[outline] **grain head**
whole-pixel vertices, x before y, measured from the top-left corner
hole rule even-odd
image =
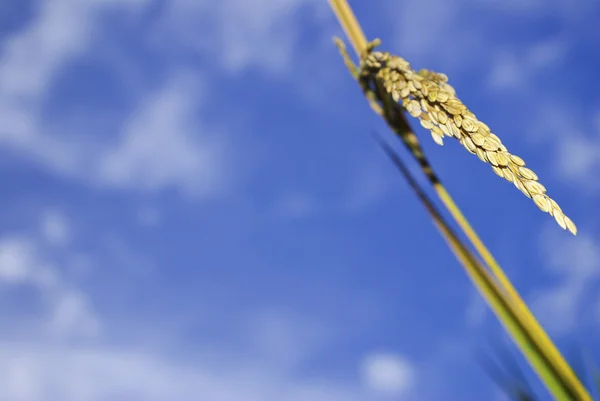
[[[362,79],[375,79],[382,83],[385,89],[396,102],[400,102],[410,115],[419,119],[422,126],[430,131],[435,142],[442,146],[444,137],[452,137],[458,140],[466,149],[484,162],[489,164],[496,174],[514,184],[523,194],[532,199],[539,209],[552,215],[562,228],[576,234],[577,228],[570,218],[565,215],[557,203],[546,194],[546,188],[538,181],[538,177],[531,169],[527,168],[523,159],[509,152],[498,137],[465,106],[456,95],[456,91],[448,82],[448,77],[444,74],[426,70],[414,71],[406,60],[386,52],[370,51],[361,59],[360,72]]]

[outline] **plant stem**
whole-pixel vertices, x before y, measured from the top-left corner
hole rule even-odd
[[[400,136],[422,167],[439,198],[487,265],[499,283],[502,290],[513,305],[515,311],[527,329],[534,334],[541,343],[547,356],[565,379],[571,384],[572,388],[579,399],[591,401],[591,397],[577,378],[574,372],[533,315],[506,276],[495,259],[466,219],[448,192],[427,163],[423,165],[424,155],[418,156],[414,151],[419,148],[417,141],[415,146],[411,146],[407,139],[417,140],[415,135],[403,112],[392,113],[396,123],[404,127],[405,136]],[[355,16],[346,0],[328,0],[358,57],[362,57],[367,48],[367,40]],[[382,101],[387,102],[387,98],[378,86]],[[384,110],[390,110],[387,104]],[[382,115],[389,122],[388,116]]]

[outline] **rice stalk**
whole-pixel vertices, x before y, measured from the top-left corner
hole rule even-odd
[[[514,359],[507,348],[504,352],[500,351],[501,363],[497,363],[490,357],[481,352],[477,357],[479,363],[493,381],[512,399],[516,401],[536,401],[542,399],[537,397]],[[594,379],[598,380],[600,377],[594,378],[594,374],[598,375],[598,370],[590,352],[578,347],[571,353],[571,365],[575,368],[575,372],[582,383],[587,383],[587,387],[591,393],[595,393],[596,399],[600,399],[600,382],[594,382]]]
[[[394,56],[387,52],[372,52],[361,60],[360,79],[365,80],[367,85],[370,80],[377,79],[382,82],[386,90],[396,102],[400,101],[410,115],[419,119],[422,126],[430,131],[436,144],[443,145],[443,136],[456,138],[471,153],[476,155],[483,161],[491,165],[494,172],[515,185],[523,194],[532,199],[539,209],[552,215],[560,226],[576,235],[577,230],[575,224],[562,211],[558,204],[546,194],[546,188],[538,182],[538,177],[531,169],[527,168],[523,159],[509,152],[498,137],[492,133],[487,125],[479,120],[456,96],[455,90],[448,82],[447,75],[423,69],[417,72],[413,70],[408,62],[400,57]]]
[[[470,252],[468,248],[459,238],[436,208],[399,157],[387,144],[380,139],[376,138],[380,146],[405,178],[428,212],[443,237],[476,286],[478,290],[498,317],[504,327],[514,340],[547,387],[557,400],[579,400],[568,383],[563,380],[553,363],[549,360],[536,340],[520,321],[510,301],[493,277],[475,256]],[[521,391],[516,394],[520,397],[526,396],[527,392]],[[532,401],[528,398],[521,398],[521,401]]]
[[[399,136],[408,147],[421,166],[423,171],[436,191],[438,195],[484,260],[488,265],[518,308],[521,309],[522,316],[526,323],[539,337],[541,342],[544,343],[550,354],[555,362],[562,366],[563,373],[574,378],[575,378],[568,365],[564,360],[545,332],[531,313],[506,276],[495,259],[477,235],[458,207],[452,199],[426,159],[416,137],[412,131]],[[365,93],[371,92],[367,81],[358,79]],[[379,45],[379,41],[375,40],[367,45],[367,52]],[[337,40],[338,47],[343,46],[343,42]],[[360,78],[360,70],[357,66],[356,73]],[[565,218],[566,224],[572,223],[569,218]],[[401,121],[401,126],[405,126],[408,123]],[[346,52],[343,56],[348,57]],[[550,203],[555,203],[552,199]],[[557,213],[558,221],[560,217]],[[573,226],[573,234],[575,229]]]
[[[532,333],[542,346],[542,350],[548,355],[550,361],[558,370],[562,378],[568,382],[570,387],[577,396],[573,399],[589,400],[589,396],[564,359],[528,309],[496,261],[472,228],[436,175],[423,153],[416,136],[405,119],[403,111],[399,105],[393,101],[391,94],[386,91],[381,79],[375,79],[368,82],[364,79],[359,79],[361,74],[360,68],[353,65],[340,39],[335,40],[352,74],[359,82],[373,109],[384,118],[409,149],[419,163],[440,199],[496,277],[505,293],[511,301],[510,306],[520,318],[521,323]],[[356,53],[364,61],[378,43],[368,43],[353,14],[345,0],[330,0],[331,5],[345,31],[350,39]],[[520,178],[536,182],[527,169]],[[545,195],[545,191],[539,191],[540,187],[534,183],[527,185],[538,190],[537,195]],[[549,200],[551,213],[561,210]],[[570,220],[565,220],[565,227],[574,232],[575,228],[571,227]],[[520,159],[514,159],[512,163],[521,168]],[[383,109],[377,102],[383,103]],[[521,184],[527,188],[521,179]],[[551,387],[551,382],[545,384]],[[499,151],[504,152],[501,146]]]

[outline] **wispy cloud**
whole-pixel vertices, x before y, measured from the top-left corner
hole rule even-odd
[[[393,395],[394,397],[405,396],[411,389],[414,384],[415,376],[415,368],[411,362],[400,356],[389,353],[374,353],[365,356],[362,365],[362,371],[363,379],[368,386],[377,391],[389,395]]]
[[[224,163],[226,157],[223,137],[219,138],[202,126],[194,112],[198,104],[198,96],[202,93],[202,89],[193,75],[184,73],[174,76],[164,87],[144,101],[139,110],[126,125],[124,132],[115,146],[104,153],[98,160],[98,180],[105,185],[124,188],[130,188],[150,191],[170,186],[177,187],[190,194],[198,194],[202,195],[218,193],[226,180],[229,166]]]
[[[198,2],[188,0],[169,3],[162,19],[161,28],[154,39],[156,45],[171,46],[175,43],[179,45],[180,50],[208,55],[229,72],[238,74],[249,68],[260,68],[270,73],[281,74],[290,69],[294,50],[301,37],[302,29],[300,19],[294,18],[296,13],[308,12],[318,23],[331,18],[325,3],[313,0],[287,0],[275,3],[267,0],[251,3],[241,0],[228,0],[221,2]]]
[[[536,84],[536,74],[543,70],[547,70],[556,69],[564,59],[568,50],[567,45],[567,41],[561,37],[557,37],[537,42],[530,45],[525,46],[517,52],[516,50],[512,52],[504,50],[498,50],[488,78],[488,83],[492,89],[506,91],[504,90],[518,91],[521,96],[524,91],[539,91],[539,86],[544,86]]]
[[[573,180],[579,184],[581,189],[586,192],[595,192],[600,188],[600,184],[596,178],[596,173],[600,164],[600,112],[596,114],[595,124],[593,127],[593,131],[586,134],[579,132],[574,132],[569,135],[564,135],[559,139],[559,143],[557,147],[559,170],[562,176],[568,179]]]
[[[10,321],[2,320],[3,333],[0,337],[0,397],[28,401],[64,400],[73,401],[84,399],[92,401],[124,396],[132,400],[191,400],[200,397],[237,400],[280,400],[299,401],[317,398],[329,401],[373,399],[377,395],[350,382],[296,374],[297,367],[313,358],[334,340],[338,329],[331,331],[330,326],[275,306],[253,312],[229,314],[227,322],[241,328],[227,343],[202,339],[194,341],[193,351],[173,333],[157,344],[140,337],[132,344],[117,335],[123,328],[114,329],[123,322],[105,313],[99,315],[94,312],[94,304],[100,300],[87,295],[68,274],[69,270],[59,267],[48,249],[56,246],[55,236],[15,235],[5,234],[0,239],[0,287],[9,292],[23,286],[31,286],[40,301],[41,315],[14,315]],[[398,357],[378,370],[380,375],[388,375],[387,386],[392,379],[407,383],[413,373],[409,365],[397,365],[403,360]],[[133,317],[133,324],[151,329],[154,324],[152,318]],[[74,245],[58,247],[61,258],[80,252]],[[56,214],[45,214],[41,227],[48,226],[48,216],[67,224],[67,219]],[[129,310],[134,306],[122,304],[122,311]]]
[[[579,233],[577,237],[564,237],[561,233],[547,228],[541,237],[541,247],[543,258],[549,271],[558,277],[560,281],[556,285],[538,286],[537,290],[531,295],[533,309],[536,314],[549,330],[562,335],[566,334],[577,328],[577,324],[590,312],[584,307],[595,285],[600,278],[600,243],[595,237],[585,233]]]
[[[42,234],[48,243],[55,246],[62,246],[67,245],[70,240],[71,234],[71,229],[63,214],[54,210],[50,210],[45,212],[42,218],[41,229]]]
[[[277,372],[257,366],[233,365],[204,358],[196,364],[165,359],[148,352],[107,347],[86,347],[36,346],[11,343],[0,346],[2,357],[0,364],[1,380],[0,396],[7,399],[17,399],[25,401],[63,400],[68,401],[84,400],[97,401],[122,396],[134,401],[195,400],[199,398],[252,401],[265,400],[308,401],[317,398],[328,401],[355,400],[365,400],[370,398],[351,387],[320,381],[296,381],[280,376]]]
[[[61,340],[75,337],[96,335],[101,328],[100,321],[93,311],[85,294],[77,288],[70,284],[53,263],[44,257],[45,248],[36,242],[32,237],[7,235],[0,238],[0,283],[11,288],[20,287],[31,287],[36,291],[44,317],[40,320],[33,318],[32,322],[28,321],[20,322],[18,318],[13,321],[11,330],[21,330],[26,327],[46,333],[52,338]]]
[[[54,89],[59,71],[70,63],[88,57],[94,41],[101,43],[110,42],[106,26],[100,22],[105,12],[118,9],[135,20],[150,5],[149,1],[78,2],[62,0],[43,5],[34,19],[6,40],[0,72],[0,146],[47,167],[56,174],[93,185],[151,191],[174,186],[187,194],[206,196],[225,186],[232,169],[224,163],[225,159],[240,161],[232,143],[227,143],[227,158],[223,155],[226,133],[208,126],[199,114],[206,90],[202,82],[208,67],[189,69],[163,67],[166,78],[159,89],[128,94],[134,97],[134,110],[129,117],[115,125],[118,129],[111,132],[99,132],[102,128],[92,123],[94,116],[88,115],[75,134],[65,134],[69,129],[67,120],[48,122],[43,112],[49,103],[61,108]],[[176,56],[171,53],[177,50],[191,57],[195,54],[212,54],[211,58],[226,70],[237,73],[256,65],[281,74],[289,67],[298,39],[295,12],[308,9],[319,22],[325,14],[318,11],[326,5],[308,0],[292,0],[274,7],[265,3],[264,7],[249,6],[244,2],[229,0],[227,4],[199,3],[188,1],[169,3],[152,29],[145,34],[151,51],[169,59]],[[106,65],[118,76],[121,61],[107,60]],[[145,66],[140,65],[142,75],[147,73]]]
[[[0,123],[0,143],[13,151],[17,151],[26,158],[34,160],[60,173],[73,175],[85,165],[85,160],[91,152],[90,146],[79,140],[75,143],[66,138],[54,135],[43,124],[42,109],[49,95],[50,88],[60,68],[73,59],[88,50],[92,39],[98,34],[98,25],[96,15],[101,8],[98,3],[90,2],[84,3],[65,0],[48,3],[43,3],[37,12],[35,18],[27,23],[24,28],[6,39],[3,54],[3,61],[0,65],[0,113],[3,117]]]
[[[496,0],[485,0],[482,4],[494,10],[516,15],[537,17],[550,15],[564,22],[574,23],[576,18],[580,17],[586,13],[597,8],[597,4],[593,1],[586,0],[579,2],[575,8],[570,0],[553,0],[549,1],[537,0],[510,0],[506,1]]]
[[[586,113],[568,102],[560,101],[556,97],[554,101],[541,101],[533,106],[531,126],[527,131],[531,142],[535,145],[548,143],[553,146],[552,157],[552,163],[555,176],[563,180],[582,195],[595,196],[600,188],[594,174],[600,162],[598,156],[600,148],[600,112]],[[595,109],[593,101],[590,108]]]

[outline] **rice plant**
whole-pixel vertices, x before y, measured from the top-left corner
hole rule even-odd
[[[449,85],[446,75],[425,70],[415,71],[405,59],[387,52],[374,50],[382,44],[378,39],[368,42],[346,0],[328,0],[358,58],[356,64],[351,58],[343,41],[335,37],[335,42],[352,76],[359,85],[373,110],[382,117],[418,163],[446,211],[469,241],[474,250],[465,243],[409,171],[402,160],[385,141],[378,137],[377,141],[407,181],[430,215],[434,223],[479,291],[531,366],[556,400],[575,401],[591,401],[591,395],[523,301],[500,266],[466,219],[444,186],[424,153],[419,141],[406,118],[407,114],[420,120],[421,125],[430,131],[434,141],[442,145],[444,137],[454,137],[469,151],[491,166],[494,172],[512,183],[535,203],[541,210],[550,214],[562,228],[576,234],[577,228],[555,201],[546,194],[546,188],[538,182],[537,174],[525,166],[523,159],[509,152],[498,137],[459,100],[453,87]],[[520,391],[517,399],[529,399],[526,392]]]
[[[497,344],[492,347],[493,352],[480,352],[476,357],[479,363],[488,375],[510,400],[517,401],[536,401],[544,399],[536,393],[519,366],[518,362],[514,356],[507,347]],[[574,350],[571,356],[571,360],[579,379],[596,398],[600,396],[600,378],[598,369],[593,360],[589,357],[590,353],[579,347]]]

